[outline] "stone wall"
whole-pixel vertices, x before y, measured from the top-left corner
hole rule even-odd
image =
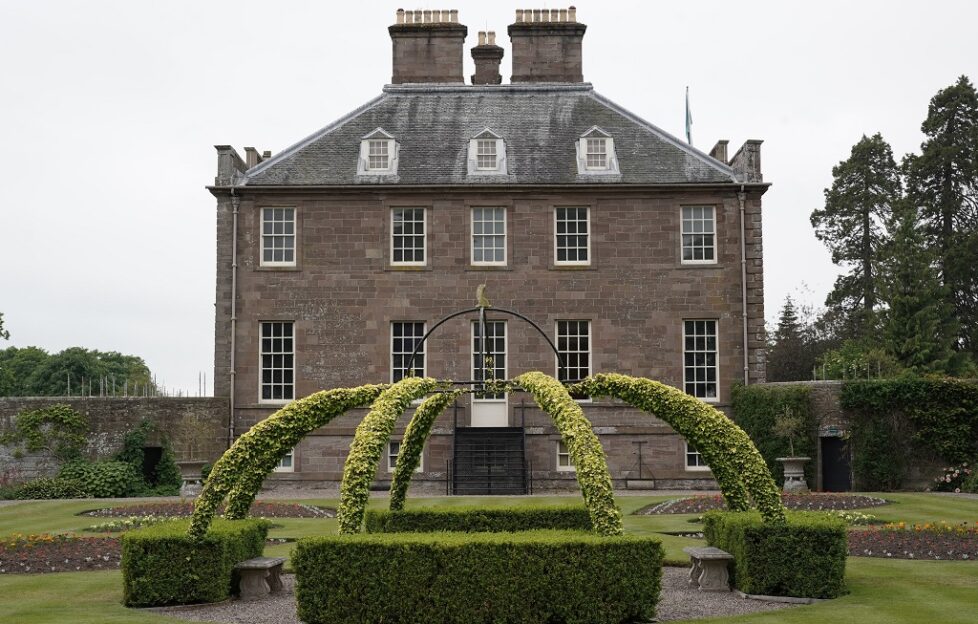
[[[228,400],[223,398],[47,397],[29,397],[25,398],[0,398],[0,431],[9,431],[19,413],[59,403],[68,405],[87,417],[91,430],[86,454],[91,459],[107,459],[120,449],[125,434],[133,429],[145,418],[156,424],[157,432],[147,441],[150,446],[161,446],[163,435],[168,439],[178,461],[191,459],[213,461],[225,450],[227,441]],[[51,476],[57,472],[60,464],[47,453],[32,453],[16,458],[14,449],[0,444],[0,481],[24,481],[44,476]]]

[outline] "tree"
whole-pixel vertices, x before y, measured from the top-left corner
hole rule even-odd
[[[920,128],[927,138],[921,146],[921,155],[907,155],[903,164],[907,179],[908,198],[919,208],[927,244],[936,250],[941,281],[948,289],[948,301],[954,306],[961,328],[959,347],[978,355],[978,275],[974,268],[978,262],[978,93],[966,76],[961,76],[955,84],[938,92],[930,102],[928,116]]]
[[[809,379],[815,362],[814,354],[810,346],[810,332],[800,321],[793,299],[788,295],[780,313],[778,324],[769,347],[767,361],[767,377],[769,381],[793,381]]]
[[[72,347],[53,355],[37,347],[16,348],[11,347],[0,351],[0,396],[63,396],[67,394],[87,394],[90,381],[92,393],[121,394],[126,386],[131,393],[137,383],[142,387],[153,388],[152,376],[145,362],[137,356]],[[100,380],[105,380],[107,387],[100,388]]]
[[[890,260],[883,274],[881,293],[888,306],[883,313],[883,335],[887,350],[906,368],[918,373],[961,373],[961,360],[955,354],[953,346],[957,339],[958,326],[954,318],[954,311],[949,301],[948,288],[941,284],[934,251],[927,248],[919,227],[918,214],[916,208],[906,207],[897,219],[890,250]]]
[[[9,340],[9,332],[4,329],[3,317],[3,313],[0,313],[0,339]]]
[[[833,168],[833,185],[825,191],[825,206],[812,212],[810,219],[817,237],[831,250],[833,263],[849,268],[847,273],[840,276],[826,302],[828,308],[838,310],[851,320],[852,329],[862,335],[870,335],[875,327],[875,313],[878,303],[878,271],[881,250],[888,239],[887,226],[891,219],[894,204],[901,199],[902,192],[900,174],[892,155],[892,150],[879,133],[869,138],[865,136],[852,148],[850,157]]]

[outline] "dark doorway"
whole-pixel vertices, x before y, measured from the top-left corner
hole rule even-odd
[[[851,478],[851,465],[848,447],[844,439],[840,437],[820,437],[821,449],[822,473],[822,490],[830,492],[842,492],[851,491],[852,487]]]
[[[145,482],[151,484],[155,484],[156,472],[157,466],[162,459],[163,447],[143,447],[143,458],[142,471]]]

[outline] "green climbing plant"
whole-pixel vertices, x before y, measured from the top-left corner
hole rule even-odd
[[[376,475],[380,460],[397,420],[413,402],[438,388],[438,381],[432,378],[406,377],[384,390],[371,406],[371,410],[358,426],[344,467],[337,518],[340,533],[353,534],[360,531],[369,494],[369,488]]]
[[[68,462],[80,459],[86,444],[86,436],[89,431],[89,424],[84,416],[68,405],[64,404],[56,404],[37,409],[21,412],[17,417],[11,430],[0,436],[0,443],[15,446],[15,453],[48,451],[57,459],[63,462]]]
[[[784,522],[785,513],[778,488],[760,454],[747,434],[720,411],[677,389],[655,381],[618,374],[597,374],[571,386],[570,392],[583,395],[614,397],[651,414],[667,423],[697,449],[711,469],[725,498],[728,508],[733,511],[749,510],[751,497],[766,522]]]
[[[214,465],[200,495],[197,499],[188,534],[195,539],[200,539],[206,534],[218,507],[232,491],[236,492],[233,509],[226,510],[226,518],[239,519],[245,516],[266,475],[272,470],[282,456],[308,433],[326,424],[349,409],[365,406],[378,397],[386,385],[365,385],[356,388],[322,391],[292,402],[257,424],[239,438]]]
[[[461,391],[437,393],[426,399],[416,410],[406,429],[400,447],[390,489],[390,510],[395,511],[403,510],[409,484],[419,464],[424,446],[434,423],[449,405],[463,392]]]
[[[532,395],[539,406],[551,416],[566,445],[575,467],[577,479],[595,531],[604,536],[619,535],[623,533],[622,515],[615,503],[611,478],[603,448],[579,404],[572,397],[568,391],[557,379],[540,372],[530,372],[519,376],[514,381]]]

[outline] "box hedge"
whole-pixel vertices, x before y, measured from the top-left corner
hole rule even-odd
[[[728,512],[712,511],[704,515],[704,534],[709,545],[725,550],[734,556],[731,574],[735,587],[748,594],[813,598],[835,598],[845,593],[845,569],[847,553],[846,526],[844,520],[827,514],[798,512],[788,514],[786,523],[765,523],[756,512]]]
[[[638,536],[602,537],[589,533],[565,531],[529,531],[518,533],[400,533],[343,535],[300,539],[292,556],[299,618],[308,624],[343,622],[421,624],[522,623],[611,624],[652,618],[659,598],[663,550],[658,539]]]
[[[124,605],[138,607],[215,602],[227,599],[233,591],[233,568],[236,563],[262,555],[270,522],[263,520],[249,519],[233,521],[220,520],[215,522],[205,536],[196,543],[188,537],[189,520],[178,520],[127,532],[122,537],[122,568],[124,584]]]
[[[420,509],[401,511],[367,511],[365,525],[368,533],[424,532],[450,531],[457,532],[511,532],[542,529],[591,531],[592,525],[588,510],[582,506],[568,506],[486,508],[462,507],[443,509]]]

